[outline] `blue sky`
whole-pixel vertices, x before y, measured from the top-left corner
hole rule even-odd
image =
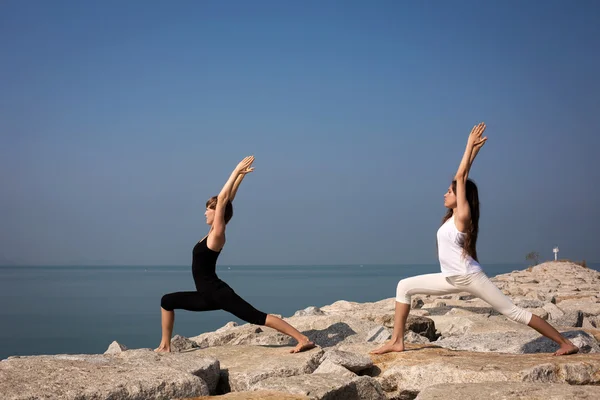
[[[435,234],[444,213],[443,195],[461,159],[469,129],[477,122],[486,121],[488,141],[470,174],[479,186],[482,206],[478,250],[481,263],[520,262],[533,249],[549,260],[553,246],[559,244],[562,257],[599,262],[600,172],[596,159],[600,145],[600,6],[597,2],[355,1],[296,2],[188,1],[72,1],[3,1],[0,5],[0,180],[0,263],[43,264],[82,264],[189,265],[193,244],[205,235],[204,202],[221,188],[234,166],[247,154],[256,155],[255,170],[241,186],[221,264],[403,264],[436,262]]]

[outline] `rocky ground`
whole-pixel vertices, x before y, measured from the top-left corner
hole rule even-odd
[[[128,349],[115,341],[103,355],[68,355],[11,357],[0,362],[0,391],[3,399],[143,400],[150,399],[398,399],[544,399],[600,399],[600,273],[569,262],[549,262],[528,269],[498,276],[492,279],[517,304],[546,319],[581,348],[580,354],[562,357],[551,356],[558,347],[528,327],[512,322],[490,308],[488,304],[465,293],[443,296],[415,296],[407,327],[407,352],[372,356],[368,353],[390,337],[393,324],[394,298],[372,303],[357,303],[342,301],[323,307],[309,307],[285,319],[319,344],[317,348],[298,354],[288,354],[294,340],[265,327],[230,323],[218,330],[190,338],[174,337],[172,354],[156,354],[150,349]]]

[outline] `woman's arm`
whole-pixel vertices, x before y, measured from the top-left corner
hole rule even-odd
[[[254,171],[254,167],[249,167],[245,169],[247,170],[240,171],[233,185],[233,188],[231,189],[229,201],[233,202],[234,199],[237,193],[237,191],[246,174]]]
[[[224,245],[225,239],[225,228],[226,224],[225,219],[225,211],[227,203],[232,200],[232,191],[237,180],[240,174],[251,172],[251,165],[254,160],[254,156],[248,156],[241,161],[236,167],[223,187],[217,198],[217,203],[215,209],[215,213],[210,236],[211,242],[211,248],[220,248]]]
[[[456,186],[456,194],[457,206],[455,214],[455,223],[458,230],[464,233],[470,223],[471,215],[469,205],[466,196],[466,182],[473,162],[481,147],[485,144],[487,137],[481,137],[486,128],[485,123],[481,123],[473,127],[468,139],[464,154],[455,176]]]

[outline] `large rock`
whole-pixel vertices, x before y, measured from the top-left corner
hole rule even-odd
[[[441,347],[454,350],[464,350],[482,352],[491,352],[520,354],[543,353],[554,353],[559,347],[556,343],[538,334],[537,332],[531,330],[527,332],[490,332],[481,334],[477,333],[470,333],[460,336],[445,337],[435,342],[435,344]],[[563,332],[563,335],[572,341],[575,345],[579,347],[582,353],[600,353],[600,348],[594,337],[582,330]]]
[[[546,311],[547,311],[551,320],[557,320],[563,317],[564,315],[564,311],[554,304],[552,303],[546,303],[542,308]]]
[[[253,345],[268,346],[295,345],[296,341],[292,338],[267,327],[261,327],[250,324],[244,324],[240,326],[234,325],[231,323],[214,332],[207,332],[189,339],[194,342],[201,348],[234,345]]]
[[[483,398],[509,400],[562,400],[566,399],[587,400],[600,399],[600,387],[594,386],[576,386],[565,384],[514,382],[485,382],[481,383],[447,384],[436,385],[428,387],[419,393],[415,400],[479,400]]]
[[[298,375],[311,374],[319,365],[320,360],[324,352],[319,347],[302,353],[290,354],[288,347],[268,347],[241,345],[239,346],[225,346],[208,348],[196,351],[198,357],[213,357],[219,359],[221,370],[221,376],[219,388],[219,393],[226,393],[230,391],[247,391],[252,389],[256,383],[268,378],[288,377]]]
[[[584,314],[579,310],[575,311],[567,311],[563,316],[556,320],[551,322],[555,325],[561,327],[582,327],[583,323]]]
[[[330,374],[323,374],[301,375],[284,378],[271,378],[261,381],[255,385],[255,390],[272,390],[308,396],[312,400],[357,400],[361,399],[378,400],[385,400],[386,397],[380,385],[375,379],[366,376],[351,378],[332,373]]]
[[[337,350],[329,350],[325,352],[325,353],[321,361],[328,360],[333,363],[344,367],[351,371],[356,373],[369,368],[373,365],[371,360],[368,356],[345,351]]]
[[[524,271],[517,271],[507,274],[499,275],[491,279],[506,293],[512,297],[525,295],[526,297],[556,303],[561,309],[566,311],[589,310],[591,315],[600,315],[600,304],[597,297],[600,284],[600,272],[580,266],[571,262],[546,262]],[[594,303],[599,304],[593,307]]]
[[[494,353],[457,352],[439,348],[423,347],[416,345],[407,345],[409,351],[398,353],[390,353],[379,356],[373,356],[374,367],[378,372],[377,378],[390,397],[413,396],[428,387],[439,384],[498,382],[566,383],[573,385],[600,385],[600,354],[584,354],[558,357],[544,354],[518,355]],[[344,347],[349,351],[360,352],[358,345]],[[368,351],[369,347],[365,346],[363,351]]]
[[[491,325],[488,317],[476,314],[470,315],[447,315],[435,316],[430,316],[429,318],[434,321],[434,326],[443,338],[451,336],[461,336],[469,332],[472,327],[477,324],[482,325]]]
[[[388,329],[388,328],[381,326],[371,329],[367,334],[366,341],[374,343],[382,343],[390,339],[392,335]],[[591,321],[589,326],[593,326]]]
[[[587,300],[589,301],[579,300],[565,300],[557,303],[560,308],[566,312],[575,312],[579,311],[583,312],[584,316],[600,316],[600,303],[597,298],[595,301]],[[600,285],[597,286],[600,288]]]
[[[39,399],[84,400],[108,399],[115,400],[166,399],[214,394],[219,376],[219,362],[215,359],[188,353],[184,354],[157,354],[150,350],[129,350],[115,355],[69,355],[10,357],[0,363],[0,392],[3,400]]]
[[[357,375],[344,367],[338,364],[336,364],[329,360],[324,360],[319,366],[312,374],[334,374],[347,377],[352,378]]]
[[[182,352],[191,350],[201,347],[197,343],[185,337],[179,335],[175,335],[171,341],[171,352]]]

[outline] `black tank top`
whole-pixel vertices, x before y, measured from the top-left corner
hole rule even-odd
[[[195,285],[198,291],[204,290],[221,286],[222,282],[218,277],[216,273],[216,263],[221,251],[214,251],[208,248],[207,243],[207,237],[196,244],[193,250],[192,269]]]

